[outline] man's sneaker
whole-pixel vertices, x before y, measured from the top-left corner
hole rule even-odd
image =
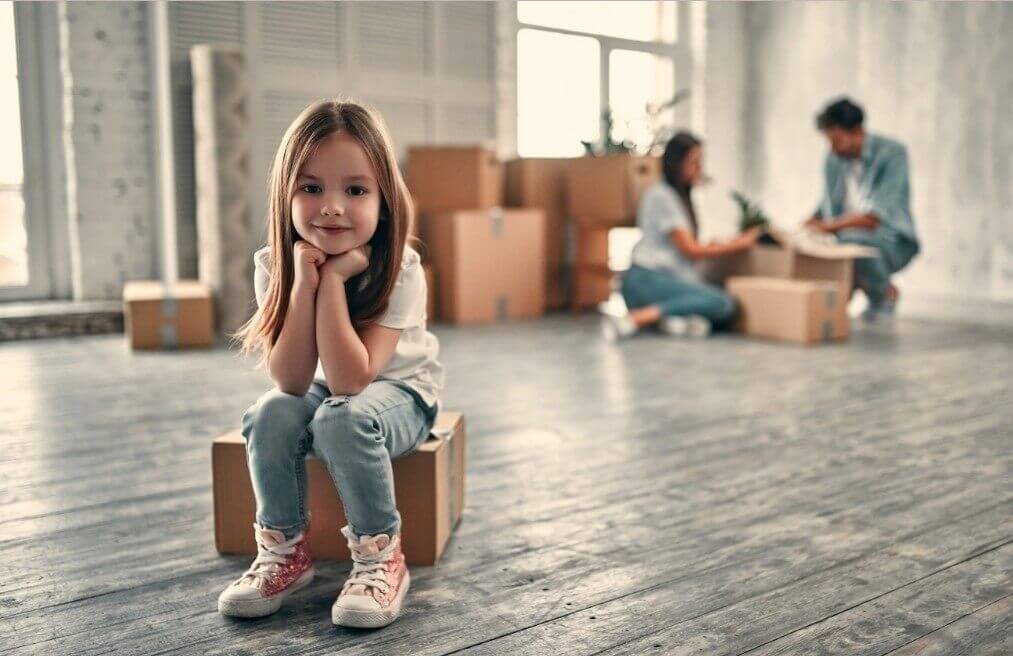
[[[410,577],[401,548],[400,536],[396,535],[392,538],[385,534],[356,537],[350,527],[346,526],[340,530],[347,539],[353,562],[352,570],[332,608],[332,624],[349,627],[374,628],[386,626],[395,620],[400,614],[403,600],[409,588]]]
[[[606,340],[613,343],[631,336],[637,332],[638,328],[629,315],[622,315],[603,313],[601,320],[601,325],[603,336]]]
[[[711,334],[711,322],[703,316],[695,315],[689,315],[685,316],[675,316],[663,317],[658,324],[659,330],[664,334],[675,337],[705,338]]]
[[[286,597],[309,584],[314,578],[314,569],[308,547],[308,527],[290,540],[285,540],[283,532],[262,527],[254,522],[255,536],[258,547],[258,555],[247,571],[220,594],[218,601],[218,611],[225,615],[237,617],[262,617],[276,612]]]
[[[876,303],[870,301],[866,309],[862,312],[861,317],[866,323],[888,325],[892,323],[896,315],[897,299],[884,299]]]

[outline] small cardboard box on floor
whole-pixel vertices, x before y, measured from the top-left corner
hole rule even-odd
[[[408,148],[407,184],[414,201],[417,216],[467,209],[487,209],[503,205],[504,168],[493,149],[477,146],[414,146]]]
[[[574,159],[567,167],[567,188],[566,193],[569,218],[580,223],[608,224],[614,226],[632,226],[635,222],[638,203],[643,192],[661,178],[661,163],[659,158],[621,154],[595,157],[585,157]]]
[[[806,344],[847,339],[849,332],[847,306],[852,287],[855,258],[874,256],[876,251],[865,247],[836,243],[829,239],[804,232],[791,234],[771,228],[769,232],[775,243],[758,245],[750,251],[732,256],[705,261],[703,273],[708,282],[723,283],[739,303],[741,310],[737,327],[748,335]]]
[[[212,295],[210,286],[195,280],[181,280],[167,285],[160,281],[133,281],[125,284],[123,293],[125,329],[130,347],[135,350],[148,350],[211,347],[214,343],[214,317]]]
[[[845,340],[849,333],[849,320],[847,314],[847,297],[836,282],[819,280],[799,280],[753,276],[729,278],[726,283],[727,290],[739,303],[738,330],[750,336],[806,344]]]
[[[489,210],[470,210],[423,216],[420,224],[422,241],[433,265],[438,289],[437,308],[441,319],[453,323],[481,323],[501,320],[539,317],[544,313],[545,300],[544,251],[544,212],[539,209],[513,209],[493,208]]]
[[[402,546],[408,564],[433,565],[438,561],[463,511],[465,495],[465,431],[463,415],[452,412],[440,412],[432,436],[413,453],[393,461],[397,505],[402,519]],[[256,502],[250,479],[244,438],[237,430],[215,439],[212,450],[215,539],[217,551],[226,554],[255,554],[257,549],[253,533],[253,524],[256,518]],[[307,501],[310,518],[310,550],[315,558],[347,561],[350,557],[345,540],[339,531],[346,521],[340,500],[324,463],[313,455],[307,458]]]
[[[541,208],[545,214],[545,242],[546,306],[552,310],[566,307],[568,294],[567,283],[567,237],[566,178],[568,167],[574,160],[570,158],[522,158],[509,161],[506,165],[506,205],[510,207]]]

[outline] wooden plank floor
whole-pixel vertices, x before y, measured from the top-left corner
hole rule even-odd
[[[242,412],[267,386],[266,377],[229,351],[130,354],[121,335],[4,344],[0,352],[0,654],[795,654],[898,655],[1010,654],[1013,628],[1013,330],[901,321],[893,332],[856,332],[849,343],[807,349],[727,337],[684,343],[649,334],[615,347],[601,342],[594,317],[555,318],[483,328],[438,328],[449,373],[446,406],[466,412],[469,432],[466,510],[440,565],[416,569],[404,617],[376,633],[332,628],[328,609],[347,571],[348,563],[320,563],[317,580],[270,619],[238,621],[218,616],[214,603],[220,589],[247,567],[249,558],[219,556],[213,549],[209,449],[211,437],[237,425]]]

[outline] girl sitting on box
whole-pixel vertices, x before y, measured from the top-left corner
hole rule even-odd
[[[656,325],[662,333],[673,336],[706,337],[713,329],[726,327],[736,314],[736,305],[731,296],[719,288],[702,281],[693,260],[726,255],[752,248],[760,234],[758,229],[747,231],[730,242],[705,244],[699,243],[696,213],[691,195],[692,189],[703,180],[702,142],[688,132],[679,132],[669,141],[664,152],[662,164],[663,179],[644,191],[639,203],[637,221],[643,235],[633,249],[631,267],[622,277],[621,291],[629,312],[624,314],[606,313],[602,321],[605,337],[612,341],[633,335],[642,327]]]
[[[443,380],[436,338],[426,329],[426,282],[418,253],[406,244],[414,211],[383,120],[358,104],[324,100],[306,108],[288,128],[276,153],[270,177],[268,246],[254,254],[257,313],[237,334],[245,354],[257,350],[276,387],[262,396],[241,418],[257,505],[255,535],[259,553],[247,571],[219,595],[218,611],[229,616],[256,617],[276,612],[286,596],[310,583],[314,574],[308,543],[305,458],[310,448],[324,461],[341,497],[348,525],[342,528],[353,558],[353,569],[331,609],[334,625],[379,628],[397,618],[410,581],[401,547],[391,459],[410,453],[426,440],[436,419]]]

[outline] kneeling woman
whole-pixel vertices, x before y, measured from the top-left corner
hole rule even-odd
[[[643,236],[633,249],[631,267],[624,275],[621,288],[629,313],[621,316],[607,315],[603,323],[606,338],[614,339],[630,336],[642,327],[656,324],[663,333],[675,336],[706,336],[730,323],[736,312],[735,301],[721,289],[703,282],[693,261],[700,259],[720,256],[751,249],[760,233],[756,230],[746,232],[728,243],[701,244],[698,240],[697,218],[691,195],[692,190],[702,179],[702,142],[688,132],[679,132],[668,142],[663,157],[663,179],[645,191],[639,203],[637,222]]]

